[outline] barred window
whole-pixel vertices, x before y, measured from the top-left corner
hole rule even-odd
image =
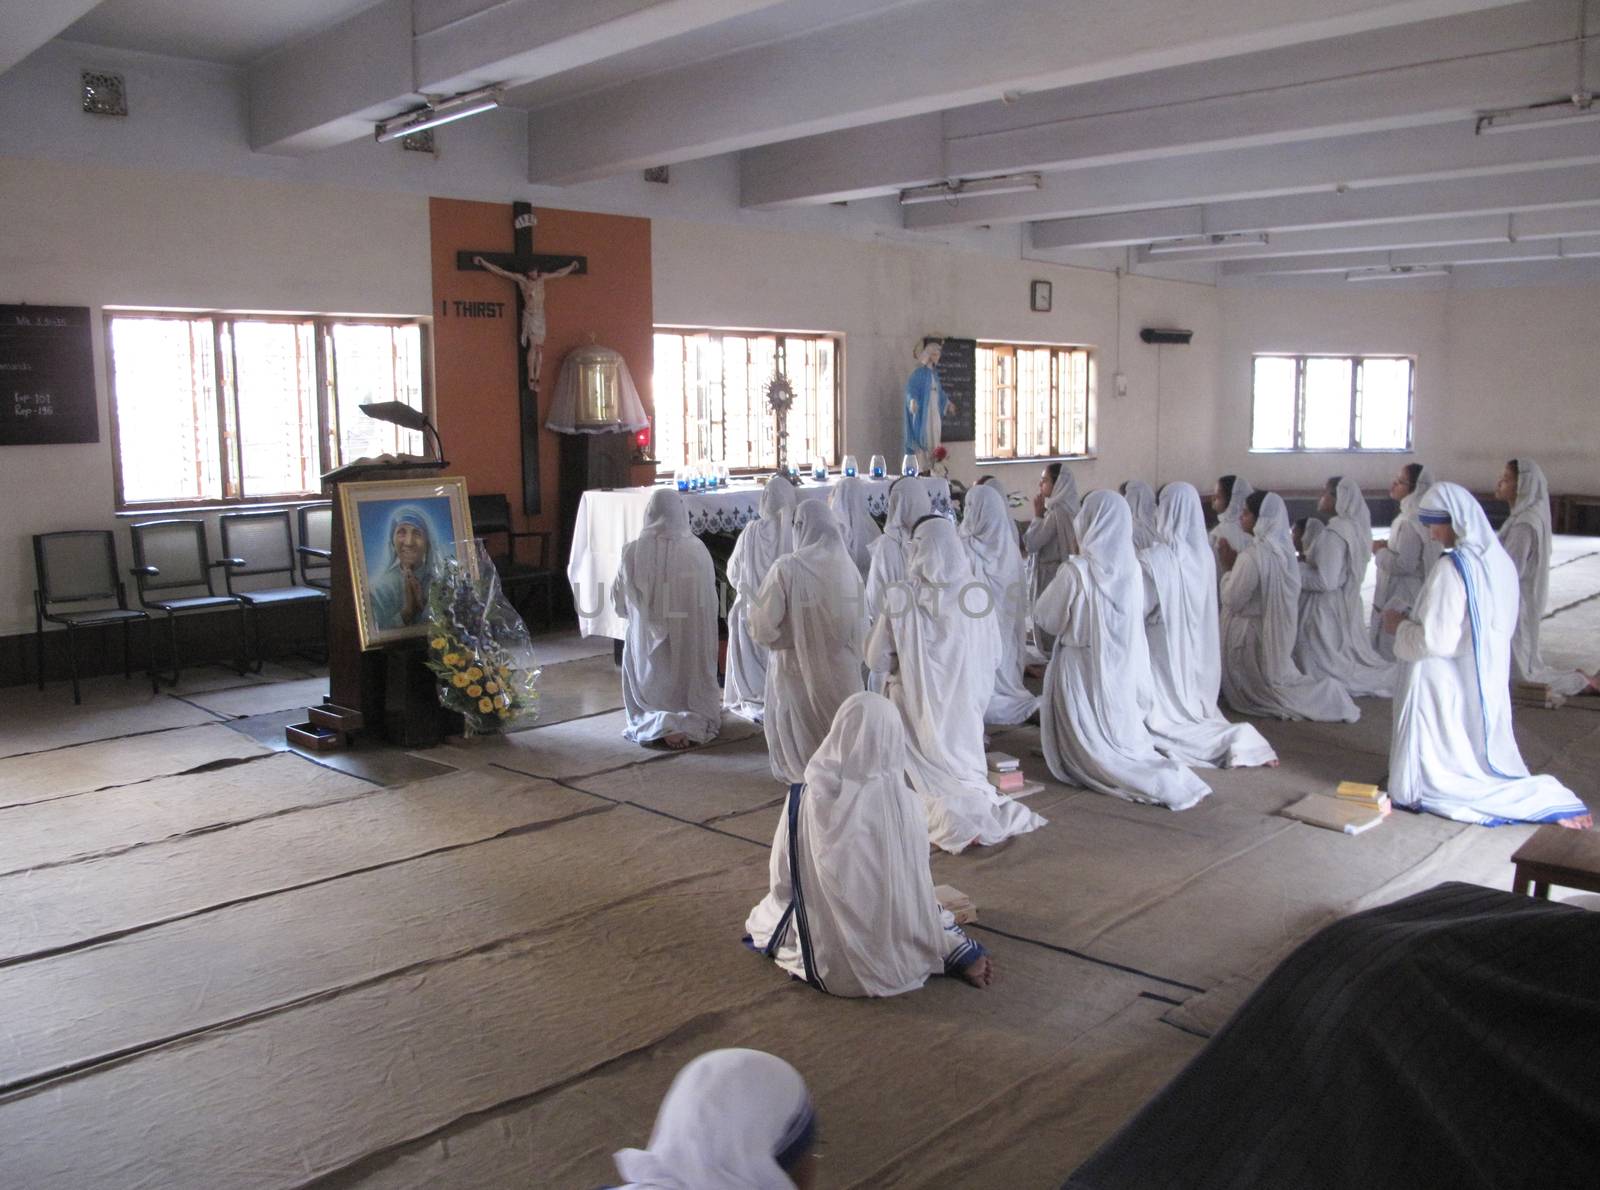
[[[108,312],[107,335],[119,507],[240,503],[317,495],[321,474],[355,458],[388,453],[419,453],[424,449],[420,434],[366,417],[357,408],[361,403],[394,400],[425,409],[425,328],[417,321],[150,311]]]
[[[976,453],[980,460],[1064,457],[1088,455],[1090,351],[1081,347],[1022,345],[980,341],[975,352],[975,409]]]
[[[1411,449],[1415,361],[1409,356],[1256,355],[1253,368],[1252,451],[1407,451]]]
[[[841,339],[835,336],[776,331],[658,328],[654,338],[654,443],[656,455],[665,469],[703,462],[726,464],[732,472],[769,470],[776,465],[776,417],[767,404],[766,387],[781,369],[795,392],[787,417],[789,461],[803,465],[818,457],[833,466],[839,459],[840,404],[843,384]]]

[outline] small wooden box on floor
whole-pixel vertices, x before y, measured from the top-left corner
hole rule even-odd
[[[1600,893],[1600,833],[1570,829],[1557,825],[1544,825],[1513,854],[1512,862],[1516,865],[1512,892],[1526,894],[1532,883],[1532,896],[1547,900],[1551,885]]]

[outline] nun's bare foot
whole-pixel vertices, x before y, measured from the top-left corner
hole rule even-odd
[[[1266,762],[1264,767],[1275,768],[1279,767],[1281,762],[1278,758],[1274,757],[1274,758]]]
[[[962,979],[977,988],[987,988],[991,983],[994,976],[994,967],[991,959],[988,955],[984,955],[963,969],[959,974]]]
[[[1589,696],[1600,695],[1600,670],[1591,675],[1580,670],[1578,672],[1586,677],[1588,684],[1585,689],[1579,692],[1579,696]]]
[[[1566,828],[1576,830],[1590,830],[1593,826],[1593,818],[1591,814],[1581,814],[1557,820],[1559,825]]]
[[[692,742],[688,736],[682,733],[671,733],[661,738],[662,744],[669,750],[678,751],[685,750],[691,746]]]

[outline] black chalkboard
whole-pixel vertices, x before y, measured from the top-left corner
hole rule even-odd
[[[0,445],[23,445],[97,442],[99,438],[89,307],[0,305]]]
[[[969,442],[975,439],[975,355],[976,341],[972,339],[947,338],[942,341],[941,358],[937,368],[941,387],[948,402],[954,405],[955,411],[942,417],[941,440],[948,442]]]

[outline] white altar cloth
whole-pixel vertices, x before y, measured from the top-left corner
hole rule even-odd
[[[583,494],[577,516],[567,574],[573,593],[582,634],[623,639],[627,622],[616,615],[610,601],[610,588],[618,570],[623,546],[637,537],[642,527],[646,505],[657,486],[587,491]],[[753,480],[735,480],[727,488],[685,495],[692,530],[698,535],[735,534],[758,515],[761,486]],[[920,477],[914,481],[925,485],[935,511],[948,516],[950,509],[949,481],[939,477]],[[870,511],[876,516],[884,516],[891,478],[876,480],[863,477]],[[832,474],[824,483],[805,478],[796,491],[800,500],[826,498],[838,481]]]

